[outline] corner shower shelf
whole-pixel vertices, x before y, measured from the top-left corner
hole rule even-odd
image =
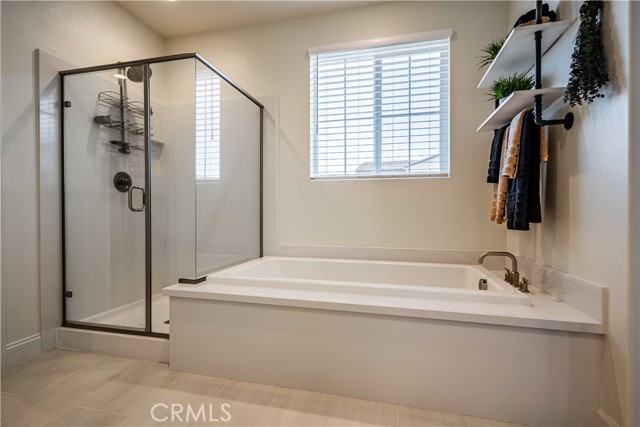
[[[135,115],[140,117],[144,117],[144,105],[142,102],[138,101],[132,101],[128,103],[127,107],[130,112]]]
[[[100,125],[104,126],[108,128],[115,129],[123,131],[129,131],[129,121],[126,119],[112,115],[100,115],[93,118],[94,122]]]
[[[566,89],[563,87],[556,87],[514,92],[502,102],[482,124],[477,130],[477,132],[485,132],[493,130],[511,122],[514,117],[525,108],[529,107],[533,108],[535,95],[545,95],[542,97],[543,103],[543,110],[549,106],[563,95]]]
[[[561,37],[573,22],[565,20],[521,27],[517,27],[512,30],[498,54],[485,73],[477,87],[479,89],[487,88],[491,86],[492,82],[502,77],[515,73],[523,73],[529,71],[535,64],[535,56],[534,35],[536,31],[542,31],[542,55],[554,44],[557,39]]]
[[[144,104],[140,101],[130,101],[128,97],[122,96],[118,93],[113,91],[103,91],[98,93],[98,99],[100,104],[108,107],[123,108],[140,118],[144,118]],[[150,114],[153,115],[153,108],[150,109]]]
[[[94,117],[94,122],[98,124],[106,127],[111,129],[115,129],[121,131],[125,131],[137,136],[144,136],[144,123],[132,122],[126,119],[122,119],[116,116],[112,115],[101,115]],[[152,132],[151,134],[152,138],[154,135]],[[153,126],[149,129],[153,130]]]
[[[112,91],[103,91],[98,93],[98,98],[100,103],[106,106],[113,107],[118,107],[116,108],[124,107],[126,108],[128,101],[128,97],[122,97],[119,93]]]
[[[131,133],[138,136],[144,136],[144,124],[135,122],[131,123],[128,130]],[[150,136],[154,137],[154,134],[150,132]],[[154,127],[149,128],[152,130],[153,128]]]

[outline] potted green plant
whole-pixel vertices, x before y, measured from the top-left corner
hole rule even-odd
[[[491,64],[501,49],[505,42],[506,38],[502,37],[503,38],[494,39],[489,43],[482,50],[483,54],[477,58],[479,59],[478,68],[481,69]]]
[[[493,82],[490,88],[491,92],[487,94],[496,102],[496,107],[500,104],[501,100],[505,99],[515,91],[525,90],[529,90],[533,88],[535,82],[534,77],[525,73],[520,74],[516,73],[499,79]]]

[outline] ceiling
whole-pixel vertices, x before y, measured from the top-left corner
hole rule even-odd
[[[373,1],[273,1],[268,0],[254,1],[180,1],[165,0],[161,1],[117,1],[120,5],[163,37],[168,38],[278,21],[325,13],[362,6],[377,2]]]

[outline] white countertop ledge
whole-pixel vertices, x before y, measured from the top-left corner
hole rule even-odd
[[[439,320],[454,321],[586,333],[605,334],[605,325],[568,305],[555,299],[533,287],[530,288],[531,305],[524,305],[478,302],[435,300],[424,298],[395,297],[389,296],[384,297],[362,294],[349,294],[282,288],[258,288],[253,286],[229,285],[205,282],[196,285],[186,284],[176,284],[163,289],[162,293],[170,297],[187,298],[304,308],[397,316]]]

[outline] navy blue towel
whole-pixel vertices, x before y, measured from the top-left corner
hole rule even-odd
[[[501,161],[503,138],[504,134],[509,126],[510,125],[506,125],[501,128],[495,130],[490,152],[489,161],[488,173],[487,178],[487,183],[493,183],[497,184],[499,182]]]
[[[514,230],[529,230],[529,223],[540,223],[542,219],[540,197],[540,127],[535,124],[533,111],[526,115],[524,119],[520,144],[517,175],[514,179],[509,180],[507,199],[507,228]]]

